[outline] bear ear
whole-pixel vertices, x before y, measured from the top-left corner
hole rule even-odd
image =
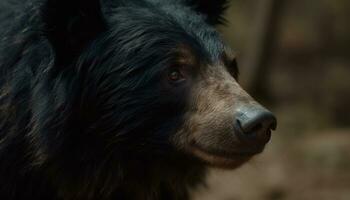
[[[187,0],[190,6],[193,6],[195,10],[207,16],[207,22],[212,25],[224,24],[226,20],[224,19],[223,15],[228,6],[228,0]]]
[[[56,62],[65,63],[69,63],[80,54],[84,47],[93,41],[106,27],[102,11],[100,0],[46,0],[41,10],[42,12],[42,18],[44,22],[45,32],[46,35],[53,48],[56,55]]]

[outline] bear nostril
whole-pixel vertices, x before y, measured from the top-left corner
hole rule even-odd
[[[271,134],[271,130],[275,130],[277,125],[276,119],[272,113],[264,109],[258,109],[254,108],[252,109],[246,109],[245,112],[242,112],[237,115],[236,123],[235,124],[235,130],[240,139],[249,140],[254,140],[266,142],[270,139]]]

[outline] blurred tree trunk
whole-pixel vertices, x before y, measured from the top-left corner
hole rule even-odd
[[[269,100],[267,79],[270,72],[270,61],[273,54],[273,48],[275,44],[278,35],[277,33],[279,29],[280,21],[282,13],[282,6],[285,0],[256,0],[257,6],[256,11],[257,9],[255,24],[250,37],[247,51],[242,64],[243,64],[242,83],[245,88],[252,94],[256,97],[262,99]]]

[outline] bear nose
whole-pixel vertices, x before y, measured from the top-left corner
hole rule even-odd
[[[259,143],[266,143],[270,140],[271,134],[271,130],[275,130],[277,125],[277,121],[274,115],[269,111],[263,108],[259,107],[253,107],[249,108],[244,108],[239,111],[236,116],[235,131],[238,136],[241,140],[258,142]]]

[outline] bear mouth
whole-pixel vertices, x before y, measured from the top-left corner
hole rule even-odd
[[[227,152],[212,150],[207,150],[207,148],[205,148],[199,145],[192,145],[190,148],[191,153],[196,157],[203,161],[210,166],[217,168],[232,169],[234,169],[249,161],[252,157],[262,152],[263,148],[260,149],[255,151],[243,152]]]

